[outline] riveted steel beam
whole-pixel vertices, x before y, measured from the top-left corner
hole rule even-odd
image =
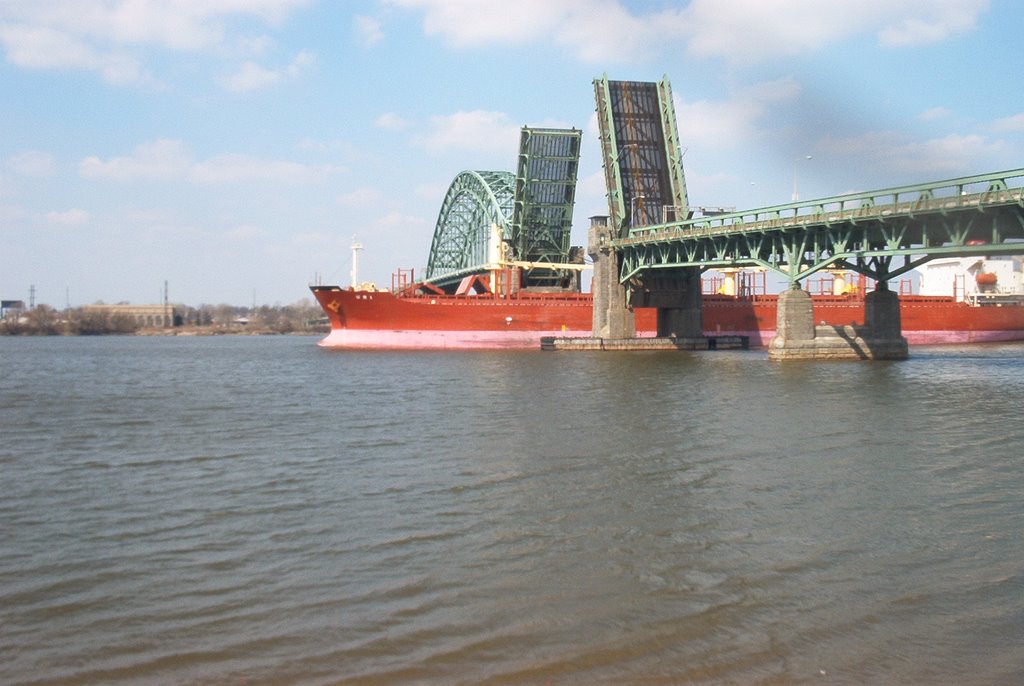
[[[1024,254],[1024,168],[935,182],[859,193],[629,229],[627,235],[612,244],[622,257],[620,280],[641,278],[644,271],[687,267],[766,266],[795,283],[822,269],[840,265],[881,280],[903,273],[933,256],[950,255]],[[904,257],[904,266],[894,266],[895,257]],[[662,246],[656,254],[647,248],[652,245]]]
[[[515,184],[513,216],[511,222],[511,234],[505,237],[512,253],[512,259],[533,264],[524,277],[526,286],[559,286],[566,278],[566,270],[555,267],[547,268],[540,265],[547,263],[554,265],[568,262],[580,147],[581,131],[574,129],[547,129],[522,127]]]

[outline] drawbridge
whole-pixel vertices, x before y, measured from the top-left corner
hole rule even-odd
[[[608,198],[610,223],[616,235],[621,237],[634,227],[671,222],[687,218],[690,214],[670,84],[666,76],[658,83],[627,81],[611,81],[605,76],[594,83],[601,148]]]
[[[635,337],[633,307],[657,308],[657,336],[686,341],[686,346],[702,346],[700,275],[707,270],[752,267],[776,272],[788,280],[790,288],[780,295],[778,334],[770,352],[785,356],[850,356],[899,359],[906,356],[906,341],[901,337],[898,296],[889,292],[887,282],[938,257],[1024,254],[1024,168],[786,204],[739,212],[725,211],[695,215],[688,203],[668,78],[656,83],[609,81],[606,76],[594,82],[609,212],[606,222],[591,225],[589,253],[594,257],[594,337],[623,339]],[[816,331],[810,297],[800,284],[811,275],[827,269],[848,270],[874,279],[878,287],[866,302],[865,324],[848,332]]]
[[[581,250],[572,248],[570,242],[580,146],[581,132],[574,129],[549,129],[522,127],[516,171],[462,171],[452,182],[442,203],[431,246],[425,282],[450,293],[468,277],[500,269],[520,269],[522,274],[521,286],[528,288],[563,288],[579,283],[578,272],[584,262]]]

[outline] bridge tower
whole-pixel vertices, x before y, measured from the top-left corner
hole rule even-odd
[[[598,338],[631,338],[635,336],[634,307],[657,307],[657,336],[682,340],[687,347],[706,345],[702,326],[700,269],[693,267],[666,269],[622,284],[620,256],[611,248],[610,241],[626,237],[632,228],[686,220],[690,215],[670,83],[666,76],[659,82],[611,81],[606,76],[594,81],[598,123],[609,210],[607,221],[592,220],[589,239],[589,251],[594,261],[593,291],[594,295],[593,335]]]

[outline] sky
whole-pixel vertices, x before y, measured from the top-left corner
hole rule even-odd
[[[520,126],[579,127],[583,136],[572,243],[585,246],[589,215],[608,214],[597,135],[593,81],[606,73],[611,80],[671,81],[690,205],[750,208],[814,198],[1024,167],[1024,81],[1019,68],[1024,15],[1013,0],[291,0],[0,0],[0,297],[45,303],[58,308],[101,302],[159,303],[166,283],[171,302],[190,304],[292,304],[308,298],[311,282],[350,284],[351,243],[362,243],[358,279],[388,286],[395,268],[425,268],[441,202],[460,170],[515,170]]]

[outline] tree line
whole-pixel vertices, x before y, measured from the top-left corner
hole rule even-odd
[[[203,304],[197,307],[174,305],[174,327],[144,327],[134,316],[112,309],[105,309],[100,302],[95,306],[58,310],[44,303],[24,311],[8,310],[0,322],[0,335],[88,335],[135,334],[148,331],[175,330],[193,330],[198,333],[267,333],[324,332],[330,329],[320,308],[307,299],[291,305],[264,305],[254,309],[224,304],[215,305]]]

